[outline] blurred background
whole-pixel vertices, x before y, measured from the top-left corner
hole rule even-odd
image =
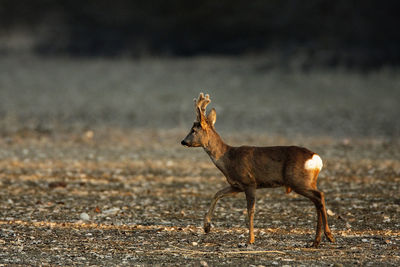
[[[398,105],[400,82],[398,66],[400,62],[399,1],[198,1],[130,1],[126,0],[100,1],[0,0],[0,132],[4,135],[26,128],[37,131],[50,132],[58,130],[103,127],[188,128],[193,120],[192,100],[201,90],[210,93],[218,114],[217,126],[224,131],[257,131],[288,135],[374,136],[395,137],[400,134],[399,109]]]
[[[145,0],[0,0],[0,266],[108,266],[153,265],[238,266],[257,265],[400,266],[400,189],[400,1],[306,0],[199,0]],[[323,158],[324,169],[319,176],[319,189],[324,190],[330,226],[337,240],[334,245],[324,241],[320,250],[301,249],[310,244],[315,220],[315,209],[309,200],[296,194],[284,195],[282,188],[259,191],[255,220],[256,246],[236,250],[247,235],[244,195],[220,201],[215,209],[213,234],[204,237],[202,227],[203,216],[216,189],[226,187],[226,183],[205,152],[183,148],[179,142],[188,132],[195,118],[192,100],[201,92],[209,93],[217,113],[216,129],[230,145],[300,145],[316,152]]]

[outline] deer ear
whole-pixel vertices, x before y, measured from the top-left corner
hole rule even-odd
[[[215,108],[212,108],[207,117],[207,120],[213,127],[216,121],[216,112]]]

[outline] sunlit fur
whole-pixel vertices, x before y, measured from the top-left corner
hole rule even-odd
[[[316,154],[314,154],[313,157],[305,162],[304,167],[307,170],[311,170],[316,169],[321,170],[323,166],[323,164],[321,158]]]

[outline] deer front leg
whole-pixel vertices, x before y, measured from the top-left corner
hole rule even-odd
[[[246,196],[247,204],[248,220],[249,224],[249,237],[248,242],[249,244],[253,244],[255,240],[254,233],[254,223],[255,203],[255,197],[256,187],[252,187],[254,186],[247,188],[245,192]]]
[[[204,218],[204,229],[205,233],[209,233],[211,228],[211,223],[210,225],[212,215],[214,211],[216,204],[218,201],[220,199],[224,197],[234,195],[241,191],[238,189],[229,186],[225,188],[224,188],[216,193],[213,198],[209,209]]]

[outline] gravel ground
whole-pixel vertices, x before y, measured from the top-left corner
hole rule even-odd
[[[232,58],[156,59],[133,62],[126,60],[90,60],[19,58],[5,58],[0,63],[0,265],[116,265],[125,266],[138,265],[249,266],[253,265],[278,266],[347,266],[351,265],[400,266],[400,200],[399,196],[400,166],[399,76],[397,70],[383,70],[370,74],[348,73],[342,70],[307,73],[287,73],[262,68],[265,58]],[[316,217],[314,207],[310,201],[293,193],[286,195],[283,188],[258,190],[255,221],[256,243],[250,247],[239,247],[247,238],[245,195],[221,200],[216,209],[211,232],[204,235],[201,222],[214,193],[227,184],[202,149],[185,149],[178,143],[186,134],[194,118],[191,99],[198,94],[199,88],[211,88],[212,106],[217,108],[218,116],[216,128],[230,145],[304,145],[322,156],[324,164],[319,180],[319,188],[325,192],[330,224],[337,243],[329,243],[324,237],[319,249],[306,248],[313,240]]]
[[[243,195],[220,201],[216,210],[211,233],[203,234],[202,218],[214,193],[226,185],[224,179],[201,149],[184,149],[178,142],[185,133],[181,131],[151,130],[108,130],[104,132],[84,132],[77,134],[44,135],[33,132],[10,136],[1,140],[0,161],[0,264],[45,265],[187,265],[305,265],[345,265],[398,266],[400,262],[400,219],[398,215],[400,210],[399,186],[400,176],[400,142],[371,139],[336,141],[329,139],[298,139],[299,143],[319,152],[326,166],[320,175],[319,188],[325,192],[330,224],[337,241],[333,244],[324,239],[319,249],[306,248],[312,242],[315,224],[315,211],[311,202],[293,193],[286,195],[282,188],[258,190],[255,222],[256,242],[252,247],[238,248],[247,238],[245,200]],[[241,140],[248,143],[287,145],[293,141],[279,137],[240,135]],[[237,139],[231,136],[228,143],[236,143]]]

